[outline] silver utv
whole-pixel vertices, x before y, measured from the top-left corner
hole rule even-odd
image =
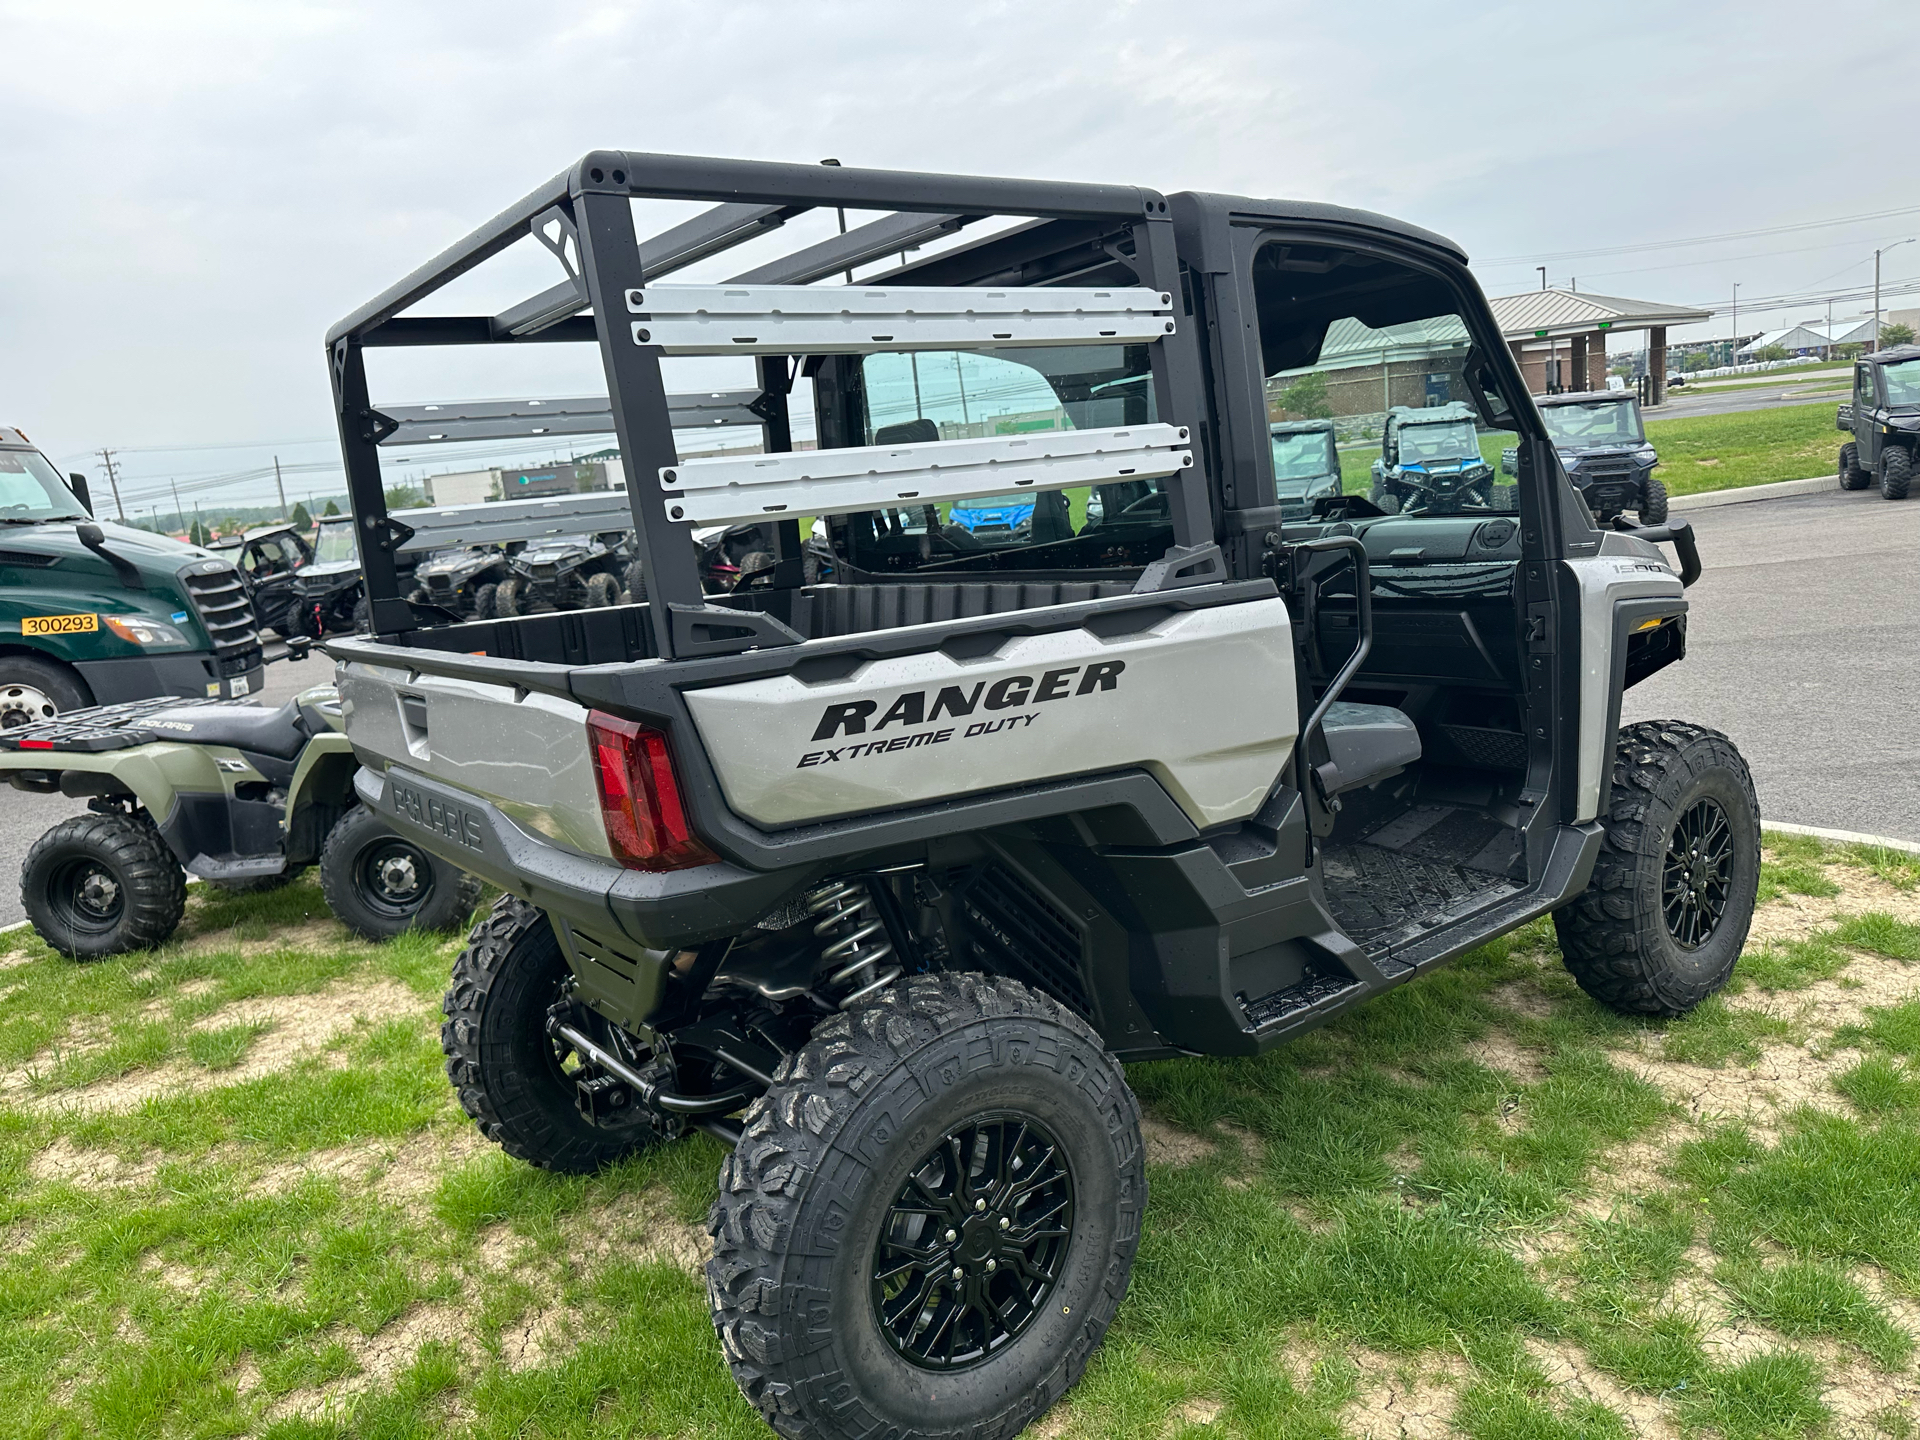
[[[1682,722],[1618,726],[1622,690],[1683,657],[1695,554],[1685,526],[1598,529],[1572,489],[1458,247],[1397,220],[1320,205],[1097,186],[712,160],[597,151],[335,327],[327,343],[371,599],[371,636],[333,641],[362,798],[402,832],[507,891],[455,966],[442,1039],[459,1099],[487,1136],[534,1165],[583,1171],[698,1128],[725,1140],[707,1279],[719,1345],[746,1394],[784,1434],[1016,1434],[1075,1380],[1123,1297],[1147,1195],[1139,1116],[1122,1065],[1137,1058],[1258,1054],[1537,916],[1553,913],[1568,968],[1596,998],[1635,1014],[1681,1013],[1727,982],[1757,888],[1758,826],[1747,768],[1725,736]],[[598,346],[647,585],[646,603],[422,630],[398,595],[395,557],[413,533],[387,517],[363,353],[369,346],[528,341]],[[1311,373],[1337,416],[1370,410],[1400,374],[1418,373],[1485,454],[1513,448],[1516,485],[1497,510],[1477,486],[1427,487],[1390,515],[1355,495],[1288,515],[1274,469],[1269,395]],[[493,317],[409,314],[446,282],[518,241],[546,246],[563,268],[555,286]],[[722,356],[747,373],[760,450],[682,458],[701,395],[670,386],[680,357]],[[673,273],[814,208],[878,210],[883,217],[711,285],[676,284]],[[767,523],[777,548],[763,584],[706,595],[689,538],[695,526]],[[988,548],[948,521],[956,504],[1026,491],[1036,498],[1028,534]],[[634,198],[718,202],[659,235],[635,234]],[[819,524],[832,548],[831,583],[807,584],[802,537]],[[804,377],[819,448],[794,450],[789,409]]]

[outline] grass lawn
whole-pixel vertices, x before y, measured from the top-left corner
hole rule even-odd
[[[1157,1062],[1129,1070],[1147,1111],[1152,1199],[1130,1297],[1083,1383],[1035,1432],[1076,1438],[1462,1436],[1472,1440],[1910,1436],[1920,1397],[1920,863],[1770,836],[1762,913],[1734,990],[1671,1025],[1624,1020],[1587,1001],[1558,966],[1549,926],[1536,924],[1258,1060]],[[436,1005],[458,939],[426,936],[366,947],[331,922],[311,882],[243,900],[195,890],[181,935],[165,949],[86,966],[60,960],[23,930],[0,937],[0,1382],[17,1436],[521,1437],[764,1436],[720,1359],[698,1275],[720,1147],[697,1137],[586,1180],[551,1177],[497,1154],[460,1115],[440,1071]]]
[[[1674,496],[1829,474],[1836,470],[1838,450],[1845,439],[1835,428],[1836,402],[1828,401],[1764,410],[1646,422],[1647,437],[1662,457],[1656,473]]]

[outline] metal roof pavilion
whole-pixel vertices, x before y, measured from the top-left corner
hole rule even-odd
[[[1562,337],[1595,332],[1630,331],[1694,323],[1709,319],[1714,311],[1561,289],[1546,289],[1493,298],[1489,302],[1504,337],[1510,341]]]

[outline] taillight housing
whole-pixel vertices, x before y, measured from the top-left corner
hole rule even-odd
[[[648,871],[667,871],[715,862],[719,858],[692,833],[681,798],[665,733],[596,710],[589,713],[588,728],[603,821],[612,854],[623,866]]]

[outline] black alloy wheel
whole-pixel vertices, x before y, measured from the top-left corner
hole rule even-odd
[[[1701,798],[1678,817],[1669,835],[1662,876],[1663,908],[1669,933],[1680,946],[1693,951],[1710,939],[1726,911],[1731,892],[1734,847],[1732,829],[1723,808],[1712,798]]]
[[[1073,1225],[1075,1186],[1061,1145],[1036,1121],[1009,1112],[975,1118],[943,1137],[907,1177],[882,1224],[873,1259],[870,1297],[881,1333],[904,1360],[929,1370],[956,1371],[982,1363],[1019,1335],[1044,1308],[1062,1272]]]

